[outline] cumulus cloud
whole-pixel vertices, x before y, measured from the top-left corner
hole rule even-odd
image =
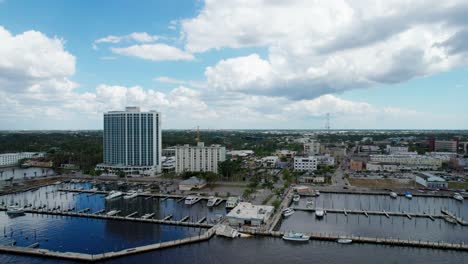
[[[116,36],[114,35],[109,35],[105,37],[100,38],[94,41],[94,44],[105,43],[110,43],[114,44],[122,42],[126,42],[131,41],[143,43],[154,42],[160,39],[161,37],[162,36],[155,35],[151,35],[146,32],[134,32],[127,35]]]
[[[204,6],[196,17],[181,21],[181,35],[186,39],[186,50],[195,53],[205,52],[213,49],[254,47],[268,49],[268,56],[263,58],[257,54],[221,60],[217,64],[207,68],[205,72],[208,86],[218,89],[273,96],[284,96],[296,100],[303,98],[312,99],[327,93],[338,93],[351,89],[371,87],[376,85],[397,83],[466,65],[467,59],[466,49],[468,41],[465,30],[468,25],[465,15],[468,11],[468,3],[462,0],[440,1],[316,1],[301,0],[287,1],[220,1],[206,0]]]
[[[143,59],[154,61],[174,60],[178,61],[189,60],[193,60],[194,56],[191,54],[172,46],[165,44],[159,43],[157,44],[151,44],[133,45],[128,47],[116,48],[111,48],[111,51],[116,54],[137,57]]]

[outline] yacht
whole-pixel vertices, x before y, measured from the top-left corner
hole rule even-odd
[[[310,238],[310,236],[305,235],[301,233],[294,233],[290,232],[283,235],[282,239],[290,241],[308,241]]]
[[[406,198],[411,199],[412,199],[412,195],[411,192],[406,192],[405,195]]]
[[[283,209],[282,211],[282,215],[285,217],[287,217],[293,214],[294,214],[295,210],[294,212],[294,209],[288,207],[288,208]]]
[[[464,200],[464,197],[458,193],[455,193],[453,197],[455,200],[462,201]]]
[[[212,207],[216,205],[216,204],[219,200],[219,198],[212,196],[211,195],[208,199],[207,205],[208,207]]]
[[[323,217],[325,213],[323,209],[321,208],[316,208],[315,213],[316,217],[319,218]]]
[[[296,194],[293,196],[293,201],[295,202],[299,202],[300,200],[300,195]]]
[[[12,216],[17,216],[24,215],[24,208],[16,205],[12,205],[7,207],[7,212],[6,210],[7,215]]]
[[[187,196],[185,199],[185,204],[188,205],[192,205],[199,201],[200,199],[199,197],[195,196]]]
[[[138,192],[134,190],[129,190],[131,191],[127,192],[126,196],[125,194],[123,198],[126,199],[132,199],[138,196],[139,193]]]
[[[316,195],[314,196],[320,196],[320,191],[319,190],[315,190],[314,194]]]
[[[398,197],[396,196],[398,196],[396,192],[390,192],[390,197],[394,199]]]
[[[140,218],[144,219],[148,219],[153,217],[154,215],[154,213],[149,213],[144,215]]]
[[[352,240],[351,239],[343,238],[339,238],[337,241],[337,243],[344,244],[348,244],[352,243]]]
[[[110,200],[116,198],[117,198],[123,195],[123,193],[119,191],[110,191],[108,195],[104,198],[107,200]]]
[[[118,214],[119,213],[121,212],[118,210],[112,210],[106,213],[107,216],[113,216]]]
[[[231,209],[235,207],[236,207],[240,200],[238,197],[229,197],[226,203],[226,209]]]

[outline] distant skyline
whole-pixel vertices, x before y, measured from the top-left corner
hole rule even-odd
[[[301,0],[285,1],[198,1],[112,1],[52,1],[0,0],[0,130],[73,130],[102,129],[104,111],[122,110],[127,106],[139,106],[144,110],[156,110],[162,113],[163,129],[192,129],[197,126],[207,129],[324,129],[326,113],[330,113],[331,129],[468,129],[468,2],[460,0],[438,1],[320,1]]]

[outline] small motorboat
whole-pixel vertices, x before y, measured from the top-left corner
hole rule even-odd
[[[153,217],[154,215],[154,213],[149,213],[144,215],[140,218],[144,219],[148,219]]]
[[[412,195],[411,192],[406,192],[405,195],[406,198],[411,199],[412,199]]]
[[[291,216],[295,212],[294,209],[290,208],[286,208],[282,210],[282,215],[285,217]]]
[[[314,195],[316,196],[320,196],[320,191],[319,190],[315,190]]]
[[[123,198],[126,199],[131,199],[136,198],[139,194],[138,192],[134,190],[129,190],[131,191],[127,192],[126,196],[125,194]]]
[[[397,194],[396,192],[390,192],[390,197],[394,199],[396,199],[398,195]]]
[[[337,241],[337,243],[344,244],[348,244],[352,243],[352,240],[351,239],[343,238],[339,238]]]
[[[216,205],[216,203],[220,200],[217,197],[211,196],[208,199],[207,205],[208,207],[212,207]]]
[[[16,205],[12,205],[7,207],[7,212],[6,210],[7,215],[12,216],[20,216],[25,214],[24,209],[25,208]]]
[[[301,233],[294,233],[290,232],[283,235],[282,239],[290,241],[300,241],[304,242],[309,240],[310,238],[310,236],[305,235]]]
[[[187,196],[185,199],[185,204],[188,205],[192,205],[199,201],[200,199],[199,197],[195,196]]]
[[[313,208],[314,206],[314,201],[312,200],[307,200],[306,204],[306,208]]]
[[[123,193],[119,191],[110,191],[108,195],[104,198],[107,200],[111,200],[119,197],[123,195]]]
[[[119,213],[121,212],[118,210],[112,210],[106,213],[107,216],[113,216],[118,214]]]
[[[226,203],[225,208],[227,209],[231,209],[237,206],[237,205],[240,201],[239,197],[229,197]]]
[[[293,196],[293,201],[295,202],[299,202],[300,200],[300,195],[296,194],[294,195]]]
[[[316,208],[315,212],[315,216],[318,218],[322,218],[324,216],[325,212],[322,208]]]
[[[455,193],[453,197],[455,200],[459,201],[463,201],[464,199],[464,198],[461,194],[457,193]]]

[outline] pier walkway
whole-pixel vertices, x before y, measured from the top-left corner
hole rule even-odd
[[[379,211],[354,210],[339,209],[335,209],[323,208],[323,210],[327,213],[341,213],[346,215],[349,214],[354,214],[367,215],[365,216],[372,215],[378,215],[387,216],[385,217],[393,216],[406,217],[411,219],[413,217],[425,217],[433,219],[438,218],[443,218],[443,214],[437,215],[432,215],[420,213],[402,212]],[[306,211],[315,212],[315,208],[290,207],[295,210],[300,211]]]

